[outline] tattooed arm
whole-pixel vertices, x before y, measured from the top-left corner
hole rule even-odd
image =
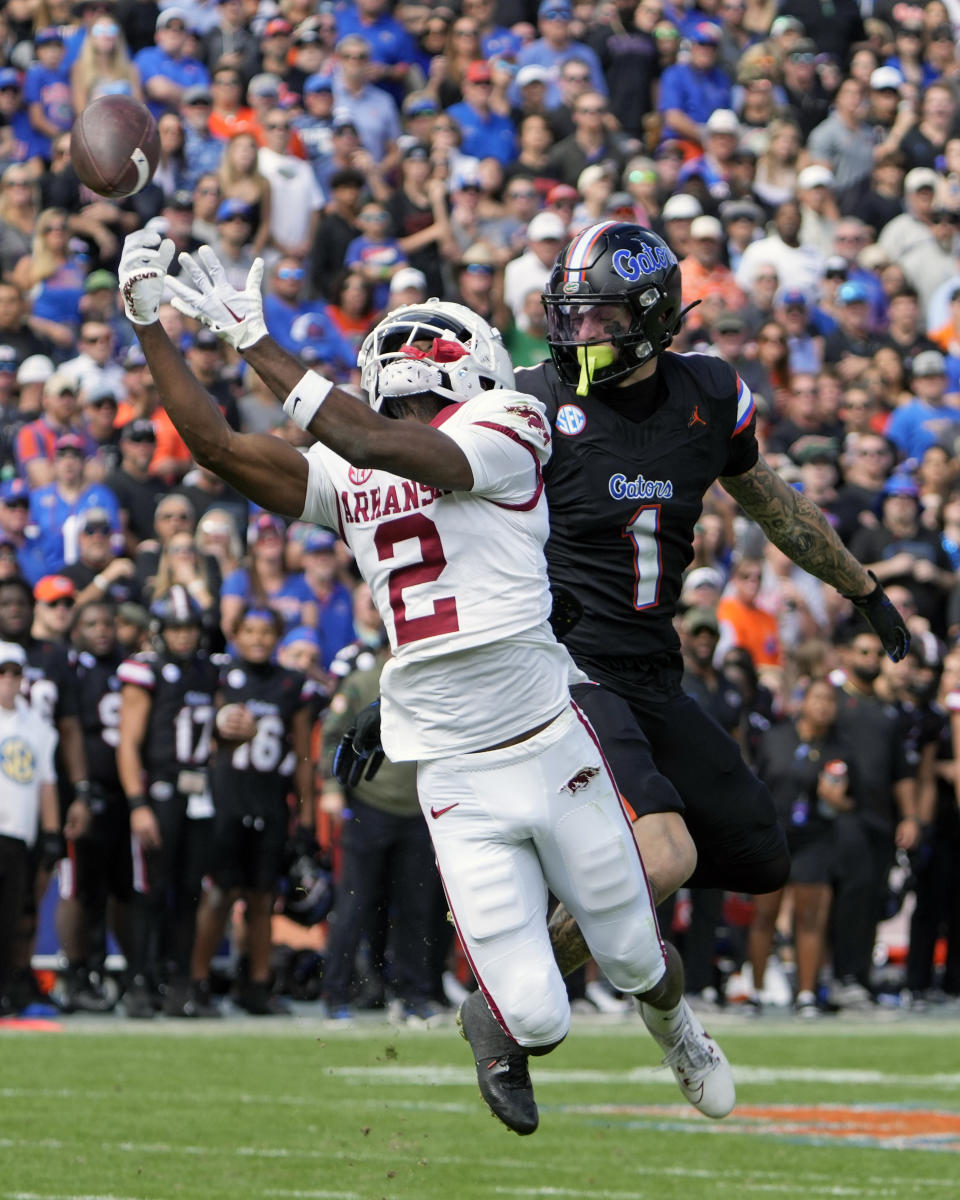
[[[852,556],[816,505],[782,479],[760,456],[755,466],[741,475],[721,478],[719,482],[749,516],[762,528],[769,539],[795,563],[811,574],[834,587],[844,596],[864,596],[876,586],[864,567]]]

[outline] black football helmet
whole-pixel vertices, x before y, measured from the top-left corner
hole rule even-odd
[[[628,222],[605,221],[589,227],[568,242],[557,258],[542,298],[547,318],[547,339],[560,379],[584,396],[591,387],[611,386],[669,347],[686,310],[681,310],[681,278],[677,257],[664,240],[651,230]],[[601,335],[584,340],[579,331],[585,309],[602,304],[626,304],[631,316],[627,330],[610,329]]]

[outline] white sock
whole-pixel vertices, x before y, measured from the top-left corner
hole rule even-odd
[[[651,1025],[657,1033],[668,1038],[679,1032],[684,1016],[684,1003],[682,999],[677,1005],[669,1009],[656,1009],[647,1004],[644,1013],[649,1028]]]
[[[803,990],[798,993],[796,1000],[797,1004],[800,1005],[812,1004],[816,1003],[816,996],[811,990]]]

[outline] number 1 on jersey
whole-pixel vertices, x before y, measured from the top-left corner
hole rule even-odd
[[[636,582],[634,601],[635,609],[640,610],[652,607],[658,603],[661,572],[661,557],[658,537],[659,533],[661,505],[644,505],[637,510],[622,532],[622,537],[631,539],[633,543],[634,563]]]

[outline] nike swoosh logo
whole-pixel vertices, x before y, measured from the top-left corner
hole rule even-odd
[[[439,809],[432,805],[430,811],[432,818],[436,819],[448,812],[459,805],[459,802],[455,802]]]
[[[300,402],[300,396],[295,396],[293,402],[292,407],[292,411],[294,411]]]

